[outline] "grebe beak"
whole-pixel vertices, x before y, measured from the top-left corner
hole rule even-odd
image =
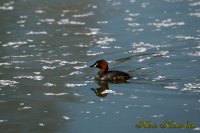
[[[89,67],[95,67],[99,64],[97,63],[94,64]]]

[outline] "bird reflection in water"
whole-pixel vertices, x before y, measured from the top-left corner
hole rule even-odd
[[[97,82],[100,87],[95,89],[96,88],[91,88],[91,89],[96,95],[97,96],[102,97],[106,97],[107,96],[109,92],[105,90],[109,90],[108,83],[106,82]]]
[[[107,93],[112,93],[112,90],[109,91],[109,83],[114,84],[129,83],[126,81],[115,81],[111,82],[101,81],[97,79],[95,79],[95,80],[100,87],[96,88],[91,88],[91,90],[97,95],[95,96],[101,97],[105,97],[109,94]]]

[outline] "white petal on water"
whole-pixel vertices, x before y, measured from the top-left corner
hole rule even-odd
[[[76,84],[66,83],[65,86],[67,87],[71,87],[82,86],[86,86],[87,84],[86,83],[82,84]]]
[[[122,48],[121,46],[115,46],[113,47],[117,49]]]
[[[97,21],[97,24],[107,24],[109,22],[107,21]]]
[[[90,13],[80,14],[76,14],[71,17],[73,17],[77,18],[86,17],[94,15],[94,13],[92,12],[88,12]]]
[[[0,99],[0,103],[7,103],[9,101],[1,100]],[[0,90],[1,90],[1,89],[0,88]]]
[[[104,115],[107,113],[105,112],[100,113],[103,115]]]
[[[56,86],[56,84],[54,84],[47,82],[49,83],[42,84],[45,86]]]
[[[101,93],[103,94],[112,93],[116,93],[116,91],[110,90],[106,90]]]
[[[5,44],[2,45],[5,47],[10,46],[14,48],[16,48],[22,45],[27,44],[27,42],[23,41],[25,42],[21,41],[18,41],[14,42],[9,42]]]
[[[76,96],[81,96],[81,95],[77,93],[72,93]]]
[[[165,116],[162,114],[158,114],[160,115],[155,114],[150,116],[154,118],[159,118]]]
[[[130,98],[133,99],[137,99],[138,97],[139,96],[131,95]]]
[[[73,74],[79,75],[84,73],[79,71],[75,71],[73,72],[72,72],[68,75],[75,75]]]
[[[93,101],[89,101],[86,103],[92,104],[96,102]]]
[[[191,13],[188,15],[192,16],[195,16],[199,18],[200,18],[200,12],[195,12],[197,13]]]
[[[152,106],[148,105],[143,105],[140,107],[144,108],[148,108]]]
[[[43,78],[43,76],[16,76],[18,77],[14,77],[12,78],[20,79],[24,78],[36,80],[42,80]]]
[[[9,1],[11,2],[4,3],[3,6],[0,6],[0,10],[13,10],[14,8],[12,5],[16,2],[13,1]]]
[[[184,84],[185,87],[181,90],[183,91],[188,91],[193,90],[200,89],[200,83],[188,83]]]
[[[114,38],[109,37],[105,37],[103,38],[98,38],[100,39],[95,42],[98,44],[103,44],[101,45],[109,44],[109,42],[113,42],[117,40]]]
[[[31,107],[26,106],[22,108],[18,108],[18,110],[25,110],[32,109],[32,107]]]
[[[47,69],[51,69],[51,70],[56,68],[56,67],[44,66],[43,65],[42,69],[47,70]]]
[[[35,13],[40,14],[45,12],[42,10],[36,10]]]
[[[0,63],[0,66],[7,66],[12,65],[12,63],[6,62],[2,63]]]
[[[106,90],[100,93],[103,94],[108,94],[108,93],[116,95],[123,95],[123,93],[117,93],[116,91],[110,90]]]
[[[157,81],[158,80],[164,80],[165,78],[165,76],[159,76],[153,79],[153,80]]]
[[[15,84],[19,83],[19,82],[8,80],[0,80],[0,86],[15,86]]]
[[[67,25],[65,24],[72,25],[85,25],[85,22],[73,21],[68,20],[70,19],[62,19],[56,23],[60,24],[58,25]]]
[[[33,73],[38,75],[42,73],[40,72],[33,72]]]
[[[147,50],[147,48],[143,47],[139,47],[133,50],[129,50],[129,52],[133,53],[131,52],[136,53],[146,52]]]
[[[48,33],[45,31],[31,31],[29,32],[25,33],[28,35],[44,35]]]
[[[99,118],[99,116],[95,116],[95,118]]]
[[[38,123],[39,126],[44,127],[46,125],[43,123]]]
[[[172,38],[173,39],[174,38],[180,40],[199,40],[200,38],[191,36],[187,36],[179,34],[180,35],[172,36],[168,36],[168,38]]]
[[[0,6],[0,10],[13,10],[15,8],[12,6]]]
[[[61,96],[69,94],[67,93],[44,93],[44,95],[51,96]]]
[[[70,118],[66,116],[63,116],[63,119],[68,120],[70,120]]]
[[[20,103],[21,106],[26,105],[24,103]]]
[[[169,89],[178,89],[177,86],[178,85],[167,85],[169,86],[164,86],[164,88]]]
[[[94,56],[103,54],[105,52],[96,52],[88,51],[87,54],[89,56]]]
[[[135,22],[133,23],[128,23],[129,26],[136,27],[140,26],[140,24]]]
[[[88,114],[92,113],[89,111],[84,112],[87,114]]]
[[[104,46],[99,46],[103,49],[108,49],[112,47]]]
[[[125,108],[127,109],[133,106],[131,105],[126,105]]]
[[[88,67],[86,66],[88,65],[85,65],[81,66],[77,66],[73,67],[76,69],[80,69]]]
[[[147,25],[151,25],[157,27],[155,28],[167,27],[180,26],[186,25],[185,24],[185,22],[173,22],[171,18],[164,20],[160,22],[159,21],[157,22],[150,23]]]
[[[199,131],[200,131],[200,127],[196,127],[192,130]]]
[[[200,56],[200,51],[195,51],[197,52],[189,53],[187,54],[190,56]]]
[[[170,62],[164,64],[167,66],[173,64]]]
[[[9,120],[0,120],[0,123],[7,122]]]
[[[188,4],[191,6],[200,6],[200,2],[198,1],[199,2],[195,2]]]

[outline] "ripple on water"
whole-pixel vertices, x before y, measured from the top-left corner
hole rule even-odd
[[[189,56],[200,56],[200,51],[195,51],[197,52],[188,53]]]
[[[127,52],[132,53],[142,53],[148,51],[146,50],[154,49],[159,50],[161,48],[166,47],[170,47],[167,45],[159,45],[153,44],[142,42],[137,42],[139,43],[134,42],[133,44],[132,42],[132,46],[133,50],[130,50]]]
[[[104,20],[106,21],[97,21],[97,24],[108,24],[108,21]]]
[[[85,74],[82,72],[78,71],[74,71],[69,74],[70,75],[76,75]]]
[[[35,10],[36,15],[37,14],[41,14],[46,12],[42,10],[41,10]]]
[[[184,91],[189,91],[196,92],[200,92],[200,83],[185,83],[184,86],[185,87],[181,90]]]
[[[182,40],[200,40],[200,37],[188,36],[180,34],[176,35],[175,36],[173,35],[168,35],[167,38],[175,39]]]
[[[85,25],[85,22],[75,21],[71,21],[68,19],[62,19],[56,23],[59,25]]]
[[[0,63],[0,66],[7,66],[12,65],[12,63],[6,62],[2,62],[4,63]]]
[[[84,66],[76,66],[72,68],[79,70],[80,69],[87,68],[89,66],[86,65],[82,65]]]
[[[25,34],[27,35],[46,35],[48,33],[45,31],[30,31]]]
[[[0,80],[0,86],[14,86],[20,82],[9,80]]]
[[[14,48],[18,48],[19,46],[29,43],[25,41],[17,41],[15,42],[9,42],[5,44],[3,44],[4,47],[8,47],[9,46]]]
[[[48,69],[52,70],[56,68],[55,66],[51,67],[52,66],[43,66],[42,69],[45,70],[50,70]]]
[[[13,1],[9,1],[11,2],[4,3],[3,6],[0,6],[0,10],[13,10],[14,8],[14,6],[12,6],[16,3]]]
[[[151,115],[151,117],[156,118],[160,118],[164,116],[164,114],[153,114],[155,115]]]
[[[57,21],[55,19],[51,18],[46,18],[44,19],[39,19],[40,22],[50,24],[50,25],[55,23]]]
[[[71,61],[57,60],[35,60],[42,63],[50,64],[51,65],[53,64],[62,65],[60,66],[68,64],[70,65],[81,64],[85,64],[86,62],[75,61]],[[43,66],[43,69],[55,69],[56,67],[57,66]],[[83,65],[82,67],[84,67]]]
[[[111,42],[117,41],[116,40],[116,39],[111,37],[107,37],[107,36],[103,38],[99,38],[95,43],[103,45],[107,45]]]
[[[18,109],[19,111],[23,110],[27,110],[32,109],[32,107],[26,106],[25,107],[19,108]]]
[[[161,20],[163,21],[157,20],[156,21],[152,23],[148,23],[149,26],[154,26],[158,29],[155,30],[162,30],[159,28],[163,28],[164,26],[164,28],[177,26],[181,26],[185,25],[185,22],[182,21],[178,22],[173,21],[170,17],[169,19]]]
[[[45,86],[51,87],[56,86],[56,84],[50,83],[49,82],[42,85]]]
[[[103,94],[107,94],[110,93],[108,94],[119,95],[123,95],[125,94],[121,93],[111,90],[106,90],[100,93]]]
[[[87,55],[90,56],[94,56],[103,54],[105,52],[97,52],[91,51],[87,51]]]
[[[175,83],[174,83],[164,86],[164,88],[169,89],[178,89],[178,85]]]
[[[0,123],[3,123],[9,121],[7,120],[0,120]]]
[[[199,131],[200,131],[200,127],[196,127],[192,130]]]
[[[94,15],[94,14],[91,10],[90,12],[82,14],[76,14],[71,17],[77,18],[88,17]]]
[[[150,55],[146,57],[139,57],[141,58],[136,61],[141,62],[145,62],[143,61],[149,60],[155,57],[168,57],[166,58],[171,57],[167,54],[169,54],[169,51],[158,51],[160,52],[156,53]]]
[[[66,116],[63,116],[63,119],[68,120],[70,120],[70,117]]]
[[[195,16],[199,18],[200,18],[200,12],[195,12],[197,13],[191,13],[188,15],[192,16]]]
[[[43,93],[44,95],[49,96],[59,96],[68,95],[68,93]]]
[[[37,80],[41,80],[45,77],[41,76],[17,76],[12,78],[19,79],[28,79]]]
[[[80,84],[67,83],[64,85],[67,87],[74,87],[78,86],[78,87],[82,86],[86,86],[87,84],[86,83]]]

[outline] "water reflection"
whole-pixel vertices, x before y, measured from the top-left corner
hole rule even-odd
[[[109,86],[107,82],[97,82],[97,84],[101,87],[95,88],[91,88],[91,90],[97,95],[95,96],[102,97],[106,97],[108,94],[107,90],[109,90]]]
[[[96,88],[91,88],[91,92],[92,91],[94,92],[96,96],[104,98],[104,97],[108,96],[109,93],[115,95],[120,93],[115,93],[117,92],[113,90],[113,88],[110,89],[109,86],[109,84],[116,84],[120,85],[121,84],[134,85],[132,86],[136,85],[140,85],[149,87],[151,86],[156,87],[160,87],[168,89],[177,89],[177,85],[172,83],[169,83],[165,81],[162,82],[156,81],[157,82],[153,81],[145,80],[143,79],[142,81],[142,76],[140,79],[138,76],[138,79],[132,79],[128,81],[124,82],[110,82],[100,81],[96,79],[95,78],[96,83],[100,86]]]
[[[106,98],[104,97],[108,96],[108,94],[118,95],[122,95],[124,94],[115,91],[114,88],[109,89],[111,88],[109,88],[109,84],[114,84],[112,85],[116,84],[114,85],[119,84],[117,85],[122,84],[130,83],[127,81],[116,81],[110,82],[110,81],[108,82],[104,81],[100,81],[97,79],[95,79],[96,83],[101,87],[95,88],[91,88],[91,89],[95,94],[96,96]]]

